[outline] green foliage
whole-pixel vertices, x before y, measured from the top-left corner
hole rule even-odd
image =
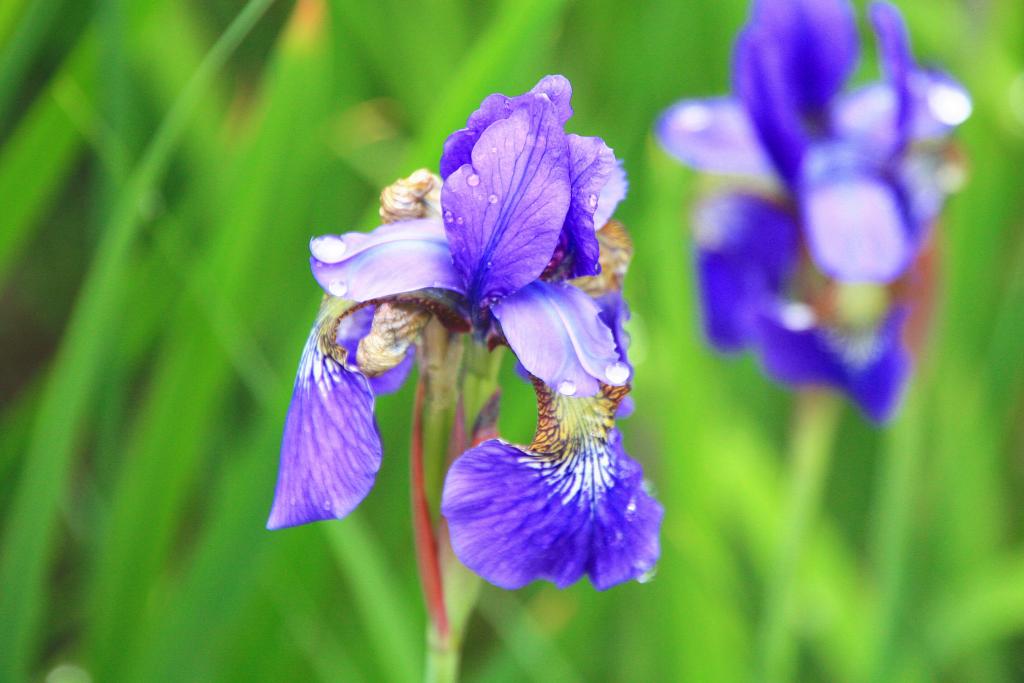
[[[306,268],[306,240],[314,233],[373,228],[379,186],[437,160],[443,139],[489,91],[521,92],[544,73],[565,72],[576,88],[574,130],[603,136],[626,162],[632,192],[618,214],[634,234],[637,255],[627,285],[634,313],[637,415],[622,424],[630,452],[644,464],[667,510],[657,579],[599,594],[584,584],[561,592],[541,584],[513,594],[486,587],[465,648],[466,681],[750,680],[788,503],[791,399],[759,374],[753,361],[717,357],[700,340],[687,223],[696,178],[656,149],[649,130],[658,112],[675,99],[726,90],[731,40],[747,11],[743,0],[621,3],[610,0],[249,1],[113,0],[95,3],[14,0],[0,4],[0,340],[0,680],[37,680],[82,668],[96,681],[415,680],[420,676],[425,625],[411,540],[407,463],[409,389],[379,402],[386,456],[377,489],[346,521],[271,533],[263,528],[273,489],[280,429],[301,344],[320,295]],[[1024,369],[1024,6],[1018,1],[902,0],[920,56],[946,66],[973,91],[977,110],[960,135],[971,178],[938,230],[942,279],[933,332],[902,415],[881,433],[844,406],[820,509],[792,575],[793,678],[810,681],[1014,681],[1024,665],[1024,539],[1021,524]],[[531,395],[507,373],[502,431],[521,440],[535,415]]]

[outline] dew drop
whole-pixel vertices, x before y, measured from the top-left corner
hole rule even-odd
[[[491,204],[496,204],[498,200],[498,198],[496,194],[491,194],[488,198],[488,202]]]
[[[559,393],[568,396],[572,396],[576,394],[577,388],[575,383],[570,380],[564,380],[559,383],[558,388]]]
[[[643,572],[637,577],[636,581],[641,584],[645,584],[648,583],[654,579],[656,575],[656,567],[653,567]]]
[[[951,127],[960,125],[970,116],[972,109],[971,100],[962,90],[948,83],[939,83],[929,89],[927,97],[928,105],[932,113],[939,122]]]
[[[478,186],[480,182],[480,178],[476,173],[469,175],[466,181],[469,186],[474,187]]]
[[[453,215],[451,211],[447,209],[444,213],[444,218],[445,222],[450,223],[453,221]]]
[[[462,216],[458,216],[455,221],[457,225],[461,225],[464,223],[464,219]]]
[[[712,113],[708,107],[702,104],[689,104],[680,110],[676,120],[679,126],[685,130],[693,132],[704,130],[711,124],[712,118]]]
[[[341,238],[331,235],[327,235],[313,238],[310,242],[310,250],[312,255],[318,260],[325,263],[336,263],[342,260],[347,249],[347,245]]]
[[[330,500],[326,500],[323,504],[323,508],[326,510],[330,510],[332,505]]]
[[[327,290],[332,296],[339,297],[344,297],[348,291],[347,283],[341,280],[335,280],[328,283]]]
[[[805,304],[797,302],[792,302],[784,305],[780,311],[780,316],[783,326],[792,331],[797,332],[804,331],[813,327],[816,321],[816,317],[813,309],[809,306]]]
[[[605,369],[605,375],[609,383],[616,385],[620,385],[626,382],[629,378],[630,374],[630,370],[628,366],[620,361],[609,365]]]
[[[588,198],[588,202],[591,208],[596,208],[598,202],[598,198],[596,194],[590,194]]]
[[[636,513],[637,507],[635,499],[631,499],[628,504],[626,508],[626,515],[633,515]]]

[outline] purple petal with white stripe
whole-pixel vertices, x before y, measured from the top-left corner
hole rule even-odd
[[[599,306],[582,291],[568,284],[537,281],[500,301],[492,310],[499,321],[506,340],[526,370],[565,395],[591,396],[598,392],[601,383],[621,385],[627,382],[631,374],[629,367],[621,361],[612,332],[601,319]]]
[[[538,436],[530,450],[498,440],[487,441],[456,459],[446,477],[441,509],[448,522],[454,553],[466,566],[497,586],[513,590],[536,580],[547,580],[564,589],[586,574],[599,591],[628,580],[644,580],[652,572],[660,552],[658,536],[664,509],[644,489],[641,467],[623,451],[620,434],[611,427],[611,418],[623,390],[610,401],[607,394],[593,399],[571,399],[550,393],[538,395],[542,403]]]
[[[759,175],[772,173],[771,162],[766,156],[748,115],[741,104],[733,98],[722,97],[700,100],[684,100],[673,105],[661,115],[656,125],[656,134],[664,150],[686,164],[701,171],[745,175]]]
[[[472,151],[472,164],[465,164],[448,177],[442,189],[443,219],[456,270],[462,276],[470,303],[476,308],[512,293],[536,279],[548,264],[557,244],[569,205],[570,187],[566,138],[551,101],[544,95],[529,95],[530,99],[513,111],[511,115],[492,124],[482,133]]]
[[[464,292],[462,277],[454,268],[444,228],[438,221],[431,219],[418,219],[382,225],[369,233],[349,233],[342,235],[327,235],[311,240],[311,267],[315,279],[328,294],[359,302],[432,287]]]
[[[827,385],[842,391],[852,398],[871,419],[882,423],[894,414],[909,375],[910,359],[901,338],[907,310],[895,308],[877,328],[856,333],[844,332],[815,325],[812,316],[795,322],[783,306],[774,313],[761,317],[759,346],[762,359],[767,372],[778,380],[795,385]]]
[[[320,347],[321,325],[319,321],[310,333],[300,364],[285,424],[277,486],[267,528],[277,529],[320,520],[344,517],[364,499],[372,487],[381,461],[381,444],[373,416],[374,398],[366,379],[358,373],[348,369],[334,357],[323,352]]]

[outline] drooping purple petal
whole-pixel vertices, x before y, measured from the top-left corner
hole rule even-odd
[[[374,396],[364,377],[344,367],[342,363],[321,351],[318,342],[320,323],[311,332],[301,360],[285,424],[277,486],[267,528],[276,529],[320,520],[344,517],[362,501],[372,488],[381,460],[381,444],[373,416]]]
[[[806,171],[805,185],[801,194],[801,207],[810,250],[816,266],[827,275],[846,282],[890,282],[901,275],[911,259],[913,249],[905,213],[899,196],[888,181],[847,158],[845,152],[822,147],[812,150]]]
[[[600,251],[596,235],[594,215],[599,205],[599,197],[617,164],[611,149],[599,137],[584,137],[576,135],[567,135],[571,190],[571,198],[563,229],[568,253],[572,259],[571,278],[596,274],[600,271],[599,260]]]
[[[445,143],[440,163],[440,175],[445,179],[462,165],[471,163],[471,152],[481,133],[494,122],[509,117],[515,109],[536,94],[542,94],[549,98],[555,109],[556,116],[562,125],[572,116],[573,112],[570,102],[572,93],[571,85],[565,77],[558,75],[549,75],[542,78],[529,92],[519,96],[511,97],[500,94],[491,94],[483,100],[480,107],[468,118],[466,127],[451,134]]]
[[[441,190],[444,222],[456,269],[462,276],[471,305],[484,305],[512,293],[537,278],[549,262],[559,238],[569,205],[570,191],[566,139],[551,101],[544,95],[530,95],[530,101],[520,105],[509,117],[492,123],[480,136],[472,152],[472,164],[463,165],[449,176]]]
[[[765,46],[776,54],[781,66],[781,75],[801,112],[810,115],[825,109],[831,100],[842,88],[856,64],[859,46],[853,5],[847,0],[757,0],[750,25],[764,32],[767,40]]]
[[[336,339],[337,344],[346,350],[349,359],[355,359],[360,340],[369,333],[372,325],[375,306],[366,306],[343,317],[339,322]],[[415,358],[415,347],[410,346],[405,358],[397,366],[378,376],[367,378],[374,395],[377,396],[392,393],[400,389],[412,368]]]
[[[530,450],[494,439],[464,453],[449,469],[442,498],[442,511],[449,524],[453,550],[462,563],[495,585],[513,590],[538,579],[549,580],[564,589],[586,574],[599,591],[631,579],[642,580],[652,571],[659,555],[658,537],[663,509],[644,489],[641,467],[624,452],[618,432],[608,426],[617,402],[603,399],[571,399],[550,395],[543,401],[556,401],[542,406],[538,436]]]
[[[798,228],[792,216],[780,206],[764,198],[752,194],[732,193],[713,197],[700,205],[696,213],[697,264],[705,333],[716,348],[723,351],[735,351],[747,345],[755,328],[758,311],[779,295],[783,283],[795,266],[798,258]]]
[[[655,126],[658,139],[666,151],[687,165],[703,171],[728,174],[757,175],[771,173],[772,168],[745,110],[736,99],[723,97],[700,100],[686,100],[676,103],[663,113]]]
[[[620,202],[626,198],[629,185],[627,175],[622,165],[621,160],[617,160],[607,181],[598,196],[598,205],[594,213],[593,222],[597,230],[601,230],[613,216]]]
[[[874,2],[870,9],[871,21],[878,38],[882,64],[895,97],[895,105],[893,126],[896,132],[896,150],[902,150],[909,140],[913,103],[910,82],[910,78],[915,66],[914,60],[910,50],[909,36],[901,15],[895,7],[886,2]]]
[[[827,385],[842,391],[851,397],[871,419],[881,423],[892,416],[902,394],[910,370],[910,360],[901,338],[906,312],[903,308],[894,309],[878,328],[857,333],[847,333],[819,326],[812,316],[795,316],[787,308],[788,304],[761,318],[759,348],[766,371],[778,380],[795,385]]]
[[[432,219],[419,219],[382,225],[369,233],[351,233],[318,237],[311,240],[311,266],[314,277],[323,289],[331,295],[361,302],[381,297],[433,287],[464,293],[462,277],[454,268],[443,225]]]
[[[780,175],[787,182],[793,185],[798,177],[807,140],[797,103],[785,70],[784,56],[773,43],[775,39],[769,32],[749,28],[740,35],[736,45],[733,70],[734,87],[753,125],[761,144]]]
[[[599,382],[620,386],[627,382],[631,373],[629,367],[621,361],[612,332],[601,319],[599,307],[588,295],[568,284],[538,281],[501,300],[492,310],[499,321],[506,340],[526,370],[566,395],[591,396],[599,391]]]

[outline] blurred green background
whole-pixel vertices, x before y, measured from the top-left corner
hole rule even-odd
[[[307,240],[313,234],[373,228],[379,188],[421,166],[435,166],[444,139],[489,91],[522,92],[545,73],[565,73],[575,86],[573,131],[602,135],[624,160],[633,188],[618,214],[634,234],[637,254],[626,288],[633,304],[636,415],[622,424],[628,448],[644,465],[666,509],[661,562],[656,580],[597,593],[584,582],[563,592],[541,583],[514,594],[486,586],[465,650],[468,681],[749,681],[789,493],[792,396],[762,377],[754,360],[720,358],[703,346],[697,321],[686,214],[699,183],[656,148],[649,130],[658,112],[675,99],[727,90],[731,42],[748,9],[742,0],[639,2],[531,0],[373,1],[2,0],[0,13],[0,680],[70,681],[416,680],[422,673],[424,618],[412,550],[406,454],[412,387],[377,402],[387,454],[375,491],[350,519],[273,533],[263,530],[276,476],[280,432],[296,363],[320,295],[307,267]],[[881,431],[844,406],[821,506],[795,574],[792,618],[794,679],[810,681],[1021,681],[1024,677],[1024,208],[1024,5],[1019,0],[901,0],[919,57],[944,65],[973,91],[976,112],[958,135],[970,165],[970,183],[951,203],[940,233],[942,285],[932,336],[899,419]],[[530,388],[508,376],[502,433],[520,441],[531,434],[535,412]],[[875,74],[874,43],[867,44],[859,80]]]

